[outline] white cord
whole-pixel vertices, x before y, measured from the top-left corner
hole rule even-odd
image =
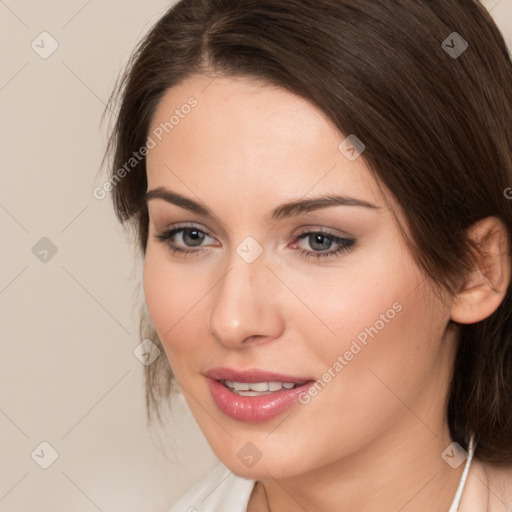
[[[474,447],[474,436],[472,436],[469,443],[468,451],[468,455],[464,471],[453,501],[451,506],[448,512],[457,512],[465,485],[471,462],[473,457]]]

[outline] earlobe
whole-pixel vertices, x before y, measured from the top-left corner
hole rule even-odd
[[[470,228],[469,236],[480,250],[475,252],[475,270],[465,277],[453,301],[451,312],[451,319],[455,322],[463,324],[470,324],[478,322],[490,316],[499,306],[504,298],[511,279],[511,265],[510,242],[508,238],[506,227],[502,221],[495,217],[488,217],[476,223]]]

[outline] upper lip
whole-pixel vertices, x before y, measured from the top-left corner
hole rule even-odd
[[[244,383],[271,382],[282,382],[299,384],[314,380],[312,377],[300,377],[287,375],[271,371],[250,368],[248,369],[237,369],[225,367],[215,367],[217,368],[212,368],[205,372],[204,375],[214,380],[227,380]]]

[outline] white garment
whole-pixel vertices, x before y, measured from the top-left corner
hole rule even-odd
[[[246,512],[247,507],[251,492],[256,482],[255,480],[250,480],[239,477],[233,473],[221,463],[219,463],[176,502],[168,512]]]
[[[223,465],[219,463],[206,475],[200,480],[173,505],[169,512],[246,512],[249,499],[256,481],[242,478],[236,475]],[[468,451],[465,468],[454,499],[448,512],[456,512],[458,508],[467,477],[474,451],[473,442],[471,442]]]

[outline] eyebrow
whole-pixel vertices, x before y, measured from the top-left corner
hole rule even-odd
[[[340,206],[351,206],[362,207],[377,210],[381,209],[377,205],[358,199],[346,196],[334,195],[326,195],[315,198],[295,200],[281,205],[273,209],[270,217],[272,221],[278,221],[290,217],[329,207]],[[143,201],[147,204],[150,200],[157,199],[161,199],[196,214],[213,219],[216,217],[212,210],[205,205],[162,187],[159,187],[146,192]]]

